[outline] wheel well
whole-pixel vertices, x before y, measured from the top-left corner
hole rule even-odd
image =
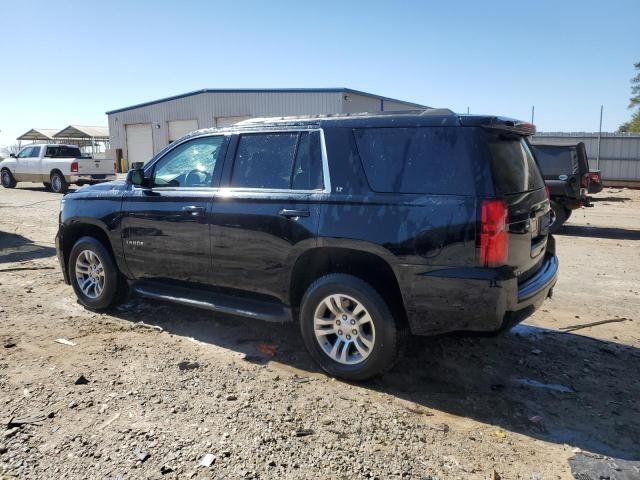
[[[56,168],[55,168],[50,171],[49,179],[55,173],[59,173],[64,179],[64,176],[60,170]]]
[[[310,250],[299,257],[296,262],[292,271],[290,286],[290,301],[292,307],[298,308],[307,289],[316,279],[331,273],[345,273],[361,279],[373,287],[385,300],[391,309],[402,322],[406,324],[406,316],[401,291],[395,273],[389,264],[377,255],[353,249],[343,248],[324,247]]]
[[[97,239],[105,246],[114,260],[115,261],[114,253],[108,236],[104,230],[96,225],[86,224],[77,224],[70,226],[65,230],[63,240],[63,251],[65,268],[67,268],[71,250],[79,238],[85,236],[89,236]]]

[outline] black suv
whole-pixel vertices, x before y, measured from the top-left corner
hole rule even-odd
[[[496,331],[526,318],[550,295],[559,271],[552,237],[548,233],[551,206],[527,139],[536,130],[532,125],[500,117],[456,115],[446,109],[421,112],[256,120],[229,128],[196,131],[169,145],[140,170],[131,170],[126,180],[84,188],[63,197],[56,245],[66,283],[72,284],[80,303],[93,310],[113,306],[127,286],[141,296],[270,321],[299,323],[306,347],[321,367],[332,375],[359,380],[383,373],[393,365],[407,334],[429,335],[452,331]]]

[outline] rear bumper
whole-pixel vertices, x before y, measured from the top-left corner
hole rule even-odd
[[[76,184],[109,182],[110,181],[114,181],[117,179],[117,175],[115,173],[113,174],[79,175],[71,175],[65,180],[69,183]]]
[[[417,266],[404,266],[400,276],[401,288],[404,299],[405,308],[412,333],[418,335],[430,335],[454,331],[496,331],[524,320],[540,307],[546,298],[550,296],[558,277],[559,265],[556,255],[547,253],[544,263],[536,274],[526,281],[519,284],[512,271],[505,269],[457,268],[420,272]]]

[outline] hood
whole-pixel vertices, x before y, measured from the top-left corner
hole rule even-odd
[[[127,184],[125,180],[116,180],[113,181],[95,184],[96,185],[85,186],[80,189],[70,193],[71,195],[76,194],[93,193],[97,192],[116,191],[122,191],[127,188]]]

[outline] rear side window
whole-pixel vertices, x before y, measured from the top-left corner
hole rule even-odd
[[[354,131],[358,149],[370,187],[376,192],[395,193],[417,193],[471,195],[475,193],[473,172],[469,160],[468,143],[461,129],[448,127],[417,127],[413,128],[378,128],[358,129]]]
[[[75,147],[63,146],[56,146],[54,147],[47,147],[46,152],[46,157],[61,158],[65,158],[72,157],[74,158],[81,157],[81,153],[79,148]]]
[[[491,160],[491,166],[497,191],[504,195],[536,190],[544,187],[544,182],[537,165],[526,141],[521,137],[517,137],[487,134]]]
[[[235,156],[230,187],[273,189],[313,190],[322,188],[323,179],[319,132],[285,132],[278,133],[243,134],[240,137]]]

